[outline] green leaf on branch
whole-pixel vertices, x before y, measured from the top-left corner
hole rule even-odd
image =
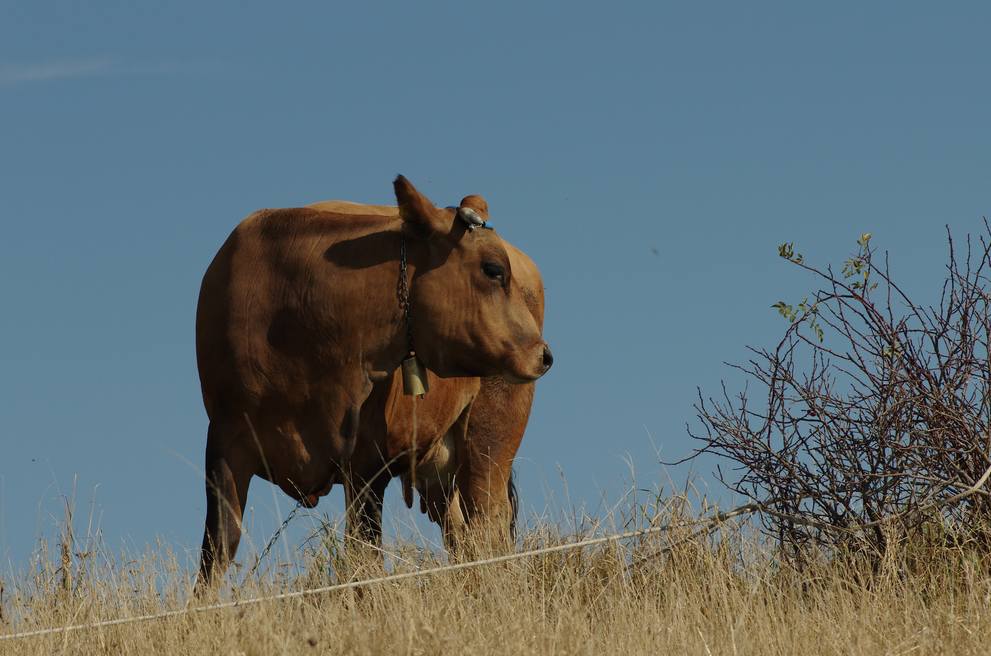
[[[824,340],[824,334],[823,330],[821,326],[818,322],[813,321],[811,325],[812,328],[816,334],[819,342],[822,343]]]
[[[842,273],[845,278],[850,278],[859,274],[863,274],[865,262],[861,257],[853,257],[855,258],[850,258],[845,261],[842,268]]]
[[[803,256],[799,253],[795,253],[793,242],[788,242],[778,245],[778,255],[783,258],[798,264],[802,263],[804,260]]]
[[[789,304],[787,304],[783,301],[780,301],[770,306],[776,310],[786,319],[793,322],[797,317],[797,313],[793,307]]]

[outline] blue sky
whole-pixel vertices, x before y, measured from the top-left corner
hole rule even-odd
[[[0,564],[19,570],[38,538],[53,535],[64,495],[75,495],[80,516],[92,512],[108,546],[139,550],[158,537],[195,558],[205,507],[200,476],[206,424],[195,370],[193,320],[201,274],[232,227],[251,210],[334,198],[389,203],[394,174],[403,173],[440,205],[472,192],[487,196],[499,232],[529,253],[542,269],[547,289],[546,337],[555,350],[556,366],[539,385],[533,417],[518,460],[520,488],[529,513],[576,504],[598,513],[630,487],[631,467],[641,488],[685,480],[693,466],[663,469],[657,459],[686,456],[696,386],[716,392],[721,378],[741,383],[722,363],[744,359],[746,344],[771,344],[785,327],[770,304],[799,297],[812,284],[775,256],[777,243],[794,240],[810,262],[840,261],[864,230],[891,253],[895,273],[922,298],[934,298],[944,254],[943,226],[974,233],[991,210],[991,91],[987,45],[991,14],[986,4],[876,3],[493,3],[473,8],[464,3],[285,3],[277,8],[255,3],[19,3],[0,6]],[[249,502],[254,540],[264,541],[291,503],[257,479]],[[394,487],[390,489],[391,522],[410,523]],[[317,510],[338,514],[343,494],[338,489]],[[693,465],[705,487],[711,461]]]

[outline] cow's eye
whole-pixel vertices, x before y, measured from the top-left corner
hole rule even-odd
[[[482,270],[485,275],[491,279],[499,281],[501,284],[505,284],[506,274],[505,268],[501,265],[493,262],[483,262],[482,266]]]

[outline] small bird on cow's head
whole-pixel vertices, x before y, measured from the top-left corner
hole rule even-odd
[[[478,227],[487,227],[486,223],[489,217],[487,203],[484,198],[478,195],[470,195],[463,198],[457,210],[457,215],[466,225],[469,231],[471,231]]]

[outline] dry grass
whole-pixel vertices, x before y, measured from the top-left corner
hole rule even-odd
[[[88,654],[465,653],[615,653],[770,654],[931,653],[986,654],[991,643],[991,584],[986,563],[963,547],[947,547],[944,539],[906,545],[875,572],[853,559],[825,558],[799,573],[776,561],[772,550],[744,532],[727,526],[719,534],[691,539],[690,528],[621,545],[615,544],[371,587],[361,592],[345,592],[67,634],[0,642],[0,654]],[[73,572],[64,572],[65,551],[40,552],[30,573],[4,583],[2,633],[181,608],[188,602],[191,574],[164,545],[136,558],[111,558],[97,548],[70,558]],[[249,597],[381,573],[381,564],[349,560],[332,541],[308,553],[295,574],[261,578],[218,592],[220,598]],[[389,562],[390,571],[437,565],[438,557],[414,544],[404,544]],[[567,538],[544,526],[523,536],[521,549],[559,543]],[[636,513],[644,522],[685,521],[670,503],[654,513]],[[668,553],[648,557],[672,542],[681,542]],[[649,558],[633,568],[629,563],[645,556]]]

